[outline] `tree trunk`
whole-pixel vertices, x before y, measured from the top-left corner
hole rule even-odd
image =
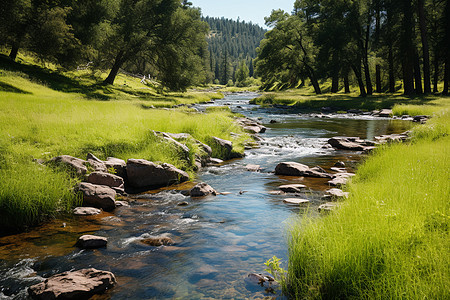
[[[449,95],[449,90],[450,70],[450,63],[448,59],[447,59],[445,63],[444,80],[444,88],[442,94],[445,95]]]
[[[416,94],[421,94],[423,93],[422,84],[422,80],[420,66],[420,59],[417,51],[416,49],[415,57],[414,70],[415,86],[415,90]]]
[[[394,66],[393,47],[391,43],[389,46],[388,62],[389,66],[389,92],[391,93],[395,93],[395,75]]]
[[[352,65],[352,68],[354,72],[357,79],[360,90],[360,96],[362,97],[366,97],[367,95],[364,85],[363,78],[362,80],[362,75],[359,67],[357,67],[354,65]]]
[[[13,44],[11,51],[9,55],[9,58],[13,60],[14,62],[16,59],[18,54],[19,48],[17,45]]]
[[[381,67],[378,63],[376,66],[376,92],[378,93],[382,93],[381,75]]]
[[[411,0],[403,0],[403,11],[404,15],[402,25],[401,48],[403,59],[402,65],[403,76],[404,90],[404,94],[409,96],[414,95],[414,54],[413,35],[412,31],[414,27],[412,7],[411,6]]]
[[[350,93],[350,86],[349,82],[348,73],[345,73],[343,77],[344,77],[344,81],[345,93]]]
[[[434,83],[433,89],[433,93],[438,93],[438,89],[439,73],[439,61],[438,52],[436,49],[435,53],[434,62],[434,80],[433,85]]]
[[[312,68],[309,66],[307,66],[309,77],[312,84],[314,88],[315,93],[319,95],[320,93],[321,95],[321,90],[317,79]]]
[[[423,52],[423,62],[424,84],[424,91],[426,94],[431,93],[431,87],[430,68],[429,47],[427,31],[426,17],[425,15],[424,0],[418,0],[418,6],[419,24],[421,35],[422,44]]]
[[[369,13],[368,15],[368,22],[366,28],[366,37],[364,49],[364,56],[363,61],[365,77],[366,82],[367,92],[368,95],[372,95],[373,93],[372,81],[371,80],[369,65],[368,60],[368,53],[370,34],[370,29],[371,17]]]
[[[114,64],[107,78],[105,79],[104,84],[109,85],[113,85],[116,77],[118,73],[120,68],[123,64],[125,62],[124,55],[124,51],[119,51],[119,52],[115,59]]]
[[[333,74],[332,81],[331,93],[337,93],[339,89],[339,74],[340,73],[336,72]]]

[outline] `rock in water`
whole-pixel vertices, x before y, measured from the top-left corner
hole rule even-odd
[[[84,235],[80,237],[79,238],[76,245],[81,248],[86,249],[92,249],[106,247],[107,243],[107,238],[98,236],[90,235]]]
[[[260,165],[249,164],[245,166],[245,169],[248,171],[253,172],[257,172],[261,171],[261,169]]]
[[[334,188],[326,191],[328,195],[331,195],[332,197],[339,198],[348,198],[349,193],[348,192],[344,192],[340,189]]]
[[[288,204],[292,204],[297,205],[305,204],[310,202],[309,200],[297,198],[286,198],[288,199],[284,199],[283,201]]]
[[[78,207],[73,210],[73,214],[79,216],[83,216],[96,215],[101,213],[101,210],[93,207]]]
[[[339,207],[339,205],[338,203],[334,203],[331,202],[323,204],[318,207],[318,211],[322,213],[328,213],[333,211]]]
[[[307,166],[299,163],[293,162],[282,162],[277,165],[275,171],[275,175],[298,176],[310,177],[325,178],[330,178],[334,177],[331,174],[327,173],[322,170],[318,168],[310,168]]]
[[[305,190],[306,186],[302,184],[292,184],[288,185],[283,185],[279,187],[279,189],[286,193],[300,193],[304,188]]]
[[[217,193],[211,186],[206,183],[200,183],[190,190],[190,196],[193,197],[202,197],[210,195],[217,195]]]
[[[83,182],[78,185],[78,191],[82,192],[83,200],[83,206],[87,206],[92,207],[103,209],[105,211],[109,211],[114,210],[116,206],[115,202],[116,192],[112,189],[106,186],[100,185],[96,185],[89,183]]]
[[[55,299],[64,300],[71,300],[88,299],[94,295],[103,293],[114,286],[116,283],[116,279],[113,273],[110,272],[97,270],[93,268],[70,272],[66,272],[50,277],[43,282],[30,287],[28,292],[32,299],[43,300],[51,300]]]
[[[172,165],[166,163],[159,165],[152,162],[141,159],[129,159],[127,163],[127,171],[128,183],[135,188],[154,188],[166,186],[177,183],[184,182],[189,180],[189,175],[185,172],[176,168]]]
[[[124,184],[124,181],[122,177],[115,175],[107,173],[101,172],[94,172],[88,175],[87,182],[94,184],[100,185],[104,185],[112,188],[114,187],[123,188]]]
[[[147,245],[158,247],[159,246],[166,246],[175,244],[175,243],[170,237],[163,235],[159,236],[157,236],[144,239],[142,242],[143,243]]]

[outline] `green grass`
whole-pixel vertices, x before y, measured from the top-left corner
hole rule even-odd
[[[350,198],[341,204],[341,208],[330,215],[317,219],[305,216],[290,228],[288,273],[282,278],[282,286],[289,297],[301,299],[449,299],[450,265],[450,239],[449,235],[450,221],[450,160],[450,107],[448,99],[441,99],[431,112],[428,107],[416,106],[401,107],[403,113],[433,114],[434,118],[425,125],[414,127],[412,143],[386,146],[376,150],[358,169],[357,175],[348,186]]]
[[[359,109],[365,111],[369,111],[377,109],[391,108],[395,106],[404,105],[397,108],[394,114],[398,115],[402,115],[409,111],[411,116],[419,115],[420,113],[431,114],[435,106],[440,104],[435,101],[440,99],[439,96],[430,95],[426,96],[419,96],[412,98],[402,95],[400,91],[394,94],[377,94],[365,97],[360,97],[356,91],[349,94],[345,94],[341,92],[333,94],[329,93],[325,93],[321,95],[315,95],[309,87],[275,92],[267,92],[259,97],[252,100],[251,103],[263,106],[270,106],[275,104],[291,106],[295,108],[307,111],[315,111],[319,110],[323,107],[329,107],[337,111],[345,111],[351,109]],[[407,105],[427,105],[416,111],[408,109]]]
[[[194,113],[185,108],[167,110],[159,109],[144,109],[145,105],[160,104],[167,107],[177,104],[186,104],[205,101],[224,96],[217,93],[207,93],[195,92],[158,95],[151,89],[145,87],[145,93],[137,89],[135,78],[126,78],[128,83],[133,82],[133,87],[108,87],[89,85],[85,79],[77,79],[34,66],[15,65],[2,61],[10,66],[0,71],[0,177],[0,225],[2,229],[21,228],[38,223],[60,212],[67,211],[77,200],[71,191],[76,181],[63,172],[41,166],[32,160],[47,160],[55,156],[65,154],[85,159],[87,153],[92,153],[102,159],[112,156],[124,159],[137,158],[170,163],[194,176],[194,167],[193,160],[187,162],[173,145],[162,142],[152,134],[151,130],[175,133],[189,133],[195,138],[205,143],[210,142],[212,136],[234,141],[236,151],[243,151],[243,144],[249,138],[234,122],[232,112],[222,111],[212,111],[207,114]],[[191,143],[191,159],[200,150]],[[103,97],[97,97],[100,92],[108,96],[107,102]],[[237,137],[232,137],[231,132],[242,134]],[[87,94],[84,87],[93,89]]]

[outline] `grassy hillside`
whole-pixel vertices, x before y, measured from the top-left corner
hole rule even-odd
[[[420,105],[396,106],[393,111],[403,114],[433,114],[434,118],[427,125],[415,126],[412,143],[392,145],[380,148],[359,167],[357,174],[347,188],[350,193],[349,199],[342,203],[337,211],[318,220],[305,217],[292,227],[290,231],[288,273],[281,279],[285,292],[293,298],[305,299],[449,299],[450,265],[450,240],[449,236],[450,220],[450,160],[450,99],[442,98],[424,106]]]
[[[35,224],[61,211],[67,211],[76,201],[71,191],[75,181],[64,173],[37,164],[34,160],[46,160],[58,155],[66,154],[84,158],[89,151],[102,159],[112,156],[124,159],[137,158],[170,163],[193,174],[193,164],[182,159],[177,150],[168,144],[160,143],[149,131],[154,130],[176,133],[187,132],[202,142],[209,143],[212,135],[234,141],[237,151],[243,151],[243,141],[248,137],[244,134],[239,138],[231,137],[231,132],[242,133],[241,129],[234,124],[231,113],[224,111],[216,111],[206,114],[196,113],[187,108],[171,109],[148,109],[152,107],[170,107],[174,105],[206,101],[223,95],[213,93],[157,94],[154,88],[141,84],[139,79],[121,76],[118,85],[105,87],[97,83],[99,78],[82,72],[65,74],[31,65],[13,63],[0,56],[0,177],[0,226],[11,228]],[[200,149],[191,146],[191,156]]]

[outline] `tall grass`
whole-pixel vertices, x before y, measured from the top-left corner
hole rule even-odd
[[[426,125],[414,128],[414,143],[388,146],[379,149],[359,167],[357,175],[348,186],[350,196],[334,214],[315,220],[305,217],[290,229],[288,274],[283,278],[283,286],[287,294],[294,298],[329,299],[449,299],[450,265],[450,240],[449,236],[450,218],[450,160],[450,113],[447,108]]]
[[[248,137],[234,122],[230,112],[217,111],[206,114],[194,113],[184,110],[143,109],[142,104],[151,102],[145,95],[125,97],[121,98],[118,90],[111,90],[117,99],[113,101],[99,101],[86,98],[86,94],[56,90],[19,72],[1,71],[0,80],[8,89],[0,89],[0,179],[0,227],[9,229],[34,224],[60,211],[67,211],[76,200],[72,192],[74,181],[64,173],[41,166],[32,160],[46,160],[58,155],[65,154],[83,158],[90,152],[102,159],[112,156],[124,159],[137,158],[170,163],[193,174],[193,157],[200,149],[191,144],[190,160],[186,160],[172,144],[162,142],[153,135],[152,130],[176,133],[189,133],[195,138],[205,143],[213,136],[234,141],[239,152],[243,150],[242,142]],[[215,95],[220,98],[221,95],[204,93],[170,94],[161,100],[176,103],[189,103],[208,100]],[[242,134],[239,138],[231,137],[232,132]]]

